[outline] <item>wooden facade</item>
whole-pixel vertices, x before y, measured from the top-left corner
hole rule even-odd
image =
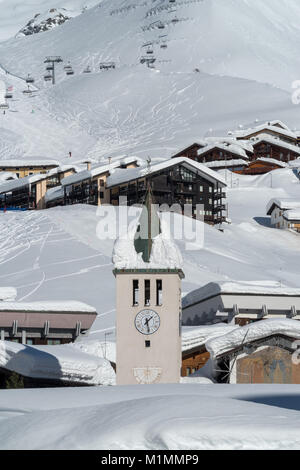
[[[248,166],[242,170],[235,170],[235,172],[239,174],[254,175],[260,175],[268,173],[271,171],[284,168],[282,167],[284,166],[279,163],[277,165],[275,161],[271,161],[261,160],[258,159],[251,162],[250,162]]]
[[[256,160],[261,157],[274,159],[279,161],[288,163],[289,161],[294,160],[298,158],[300,154],[300,152],[292,149],[293,148],[285,147],[284,145],[280,145],[280,140],[277,144],[262,140],[256,143],[253,143],[254,153],[253,160]]]
[[[184,352],[182,356],[182,361],[181,376],[186,377],[196,372],[204,366],[210,358],[210,354],[206,349],[204,345],[200,347],[193,350]]]
[[[190,158],[196,161],[198,154],[198,150],[204,147],[205,147],[205,145],[200,143],[193,143],[193,144],[177,153],[176,155],[172,156],[172,158],[183,157]]]
[[[49,162],[44,164],[42,163],[35,163],[28,164],[20,162],[16,164],[9,164],[9,162],[4,163],[0,161],[0,172],[10,172],[15,174],[19,178],[23,178],[31,175],[40,174],[45,174],[49,171],[60,166],[58,162],[52,162],[54,163]]]

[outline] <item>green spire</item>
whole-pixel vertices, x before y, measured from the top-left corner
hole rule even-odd
[[[149,263],[150,261],[153,239],[158,236],[161,232],[161,228],[160,221],[157,211],[154,205],[153,196],[149,184],[146,197],[135,236],[134,245],[137,253],[142,253],[142,258],[145,263]]]

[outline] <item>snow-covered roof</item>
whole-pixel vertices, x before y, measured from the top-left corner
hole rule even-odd
[[[270,215],[274,206],[275,206],[282,210],[300,209],[300,197],[299,199],[287,198],[272,198],[267,205],[266,209],[267,215]]]
[[[3,302],[0,302],[0,311],[11,312],[9,311],[16,312],[55,312],[66,313],[70,312],[91,313],[96,313],[95,308],[87,304],[81,302],[73,301],[49,301],[27,302],[16,302],[7,301]]]
[[[95,385],[113,385],[115,382],[115,373],[109,362],[103,358],[84,353],[70,344],[66,345],[52,346],[29,346],[7,341],[0,341],[0,367],[4,368],[30,378],[57,380],[68,382]]]
[[[58,199],[60,199],[64,197],[64,191],[62,186],[58,186],[58,187],[51,188],[46,192],[45,197],[45,201],[48,202]]]
[[[21,178],[1,184],[0,185],[0,194],[12,191],[38,182],[43,180],[47,178],[49,176],[46,174],[34,174],[36,175],[32,175],[22,178]]]
[[[73,165],[60,165],[59,167],[51,169],[47,173],[48,176],[52,176],[57,174],[67,172],[72,170],[77,173],[81,171],[81,169],[79,166]]]
[[[300,207],[297,211],[297,209],[288,210],[284,211],[283,217],[287,220],[292,221],[299,221],[300,223]]]
[[[135,245],[135,238],[139,222],[139,217],[129,225],[131,226],[125,228],[125,232],[115,241],[112,259],[116,269],[182,269],[183,261],[179,248],[170,237],[169,230],[160,216],[161,228],[161,233],[154,238],[152,242],[151,256],[149,262],[145,262],[142,257],[142,253],[137,253]],[[126,207],[119,209],[127,211]]]
[[[226,167],[241,166],[247,166],[250,164],[246,161],[241,159],[235,159],[233,160],[217,160],[210,162],[208,162],[204,163],[204,165],[210,168]]]
[[[129,169],[117,169],[108,177],[107,182],[107,187],[110,187],[127,182],[138,179],[176,165],[180,164],[198,171],[200,174],[204,175],[209,179],[216,180],[225,186],[226,186],[225,180],[216,172],[207,168],[204,164],[196,162],[190,158],[182,157],[176,157],[153,165],[149,168],[145,166],[139,168]]]
[[[202,326],[194,327],[196,326],[190,327],[184,326],[182,329],[182,351],[188,351],[194,348],[204,346],[207,341],[212,338],[221,336],[238,328],[241,328],[237,325],[230,325],[223,323],[218,323],[218,324]]]
[[[238,137],[243,137],[245,138],[259,132],[268,131],[276,133],[280,135],[281,135],[295,139],[297,139],[297,135],[294,132],[287,128],[282,128],[275,125],[274,124],[273,126],[271,122],[270,123],[266,123],[252,128],[234,131],[232,134]]]
[[[250,138],[252,142],[254,147],[262,142],[264,142],[279,146],[300,155],[300,147],[297,146],[289,143],[279,138],[273,137],[272,135],[263,133],[258,136]]]
[[[226,281],[222,282],[212,282],[187,294],[182,300],[182,305],[184,309],[194,304],[196,304],[215,296],[223,294],[242,294],[246,295],[248,294],[286,296],[300,296],[300,288],[292,288],[283,286],[276,282],[272,281]]]
[[[45,159],[33,158],[35,159],[18,159],[4,160],[0,160],[0,167],[14,168],[17,167],[34,167],[55,166],[59,166],[60,164],[59,162],[55,160]]]
[[[198,156],[204,155],[205,154],[215,149],[218,149],[225,152],[229,152],[243,158],[243,159],[248,160],[249,158],[246,152],[242,146],[238,145],[238,143],[222,142],[214,142],[203,148],[198,150],[197,152]]]
[[[214,359],[226,353],[242,346],[242,344],[246,344],[252,342],[278,334],[290,337],[296,339],[300,339],[300,321],[289,319],[265,319],[236,329],[224,335],[210,339],[206,343],[206,348]]]
[[[17,292],[16,288],[12,287],[0,287],[0,301],[13,301],[15,300],[17,296]]]
[[[13,180],[17,179],[17,177],[15,173],[3,171],[4,172],[0,172],[0,184],[9,180]]]
[[[207,145],[211,144],[220,143],[225,143],[234,145],[238,145],[238,146],[243,148],[246,151],[252,153],[254,152],[253,146],[251,141],[249,140],[238,140],[237,141],[235,137],[229,137],[231,136],[223,137],[218,136],[214,137],[206,137],[205,139],[207,143]]]
[[[134,163],[140,164],[140,160],[136,157],[126,157],[110,163],[101,164],[101,165],[98,164],[94,166],[89,170],[81,171],[74,175],[70,175],[62,180],[62,185],[65,186],[77,183],[94,177],[103,174],[107,173],[114,169],[119,167],[122,165],[128,165]]]

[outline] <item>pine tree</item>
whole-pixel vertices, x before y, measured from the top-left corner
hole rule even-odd
[[[15,372],[13,372],[6,381],[6,389],[19,389],[24,388],[24,382],[22,377],[20,377],[20,375]]]

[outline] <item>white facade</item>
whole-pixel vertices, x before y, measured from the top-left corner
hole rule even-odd
[[[239,319],[245,319],[256,320],[266,318],[293,318],[300,321],[300,289],[294,289],[277,286],[258,286],[243,284],[230,285],[219,283],[212,283],[187,295],[183,300],[183,325],[198,325],[212,323],[216,323],[222,321],[230,323],[234,323]]]

